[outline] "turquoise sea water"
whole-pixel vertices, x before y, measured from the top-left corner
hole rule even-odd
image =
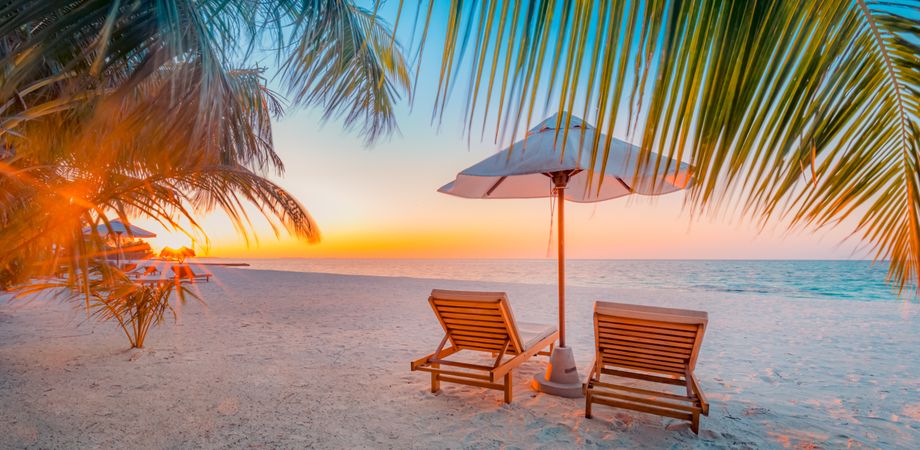
[[[848,299],[870,301],[892,301],[900,299],[885,281],[887,264],[883,262],[874,265],[869,261],[835,260],[571,260],[566,263],[568,286],[673,289],[692,291],[723,292],[808,299]],[[556,284],[556,261],[551,259],[529,260],[444,260],[342,259],[294,259],[240,259],[232,261],[249,263],[252,269],[258,269],[364,275],[540,284]],[[918,301],[911,295],[903,295],[900,300]]]

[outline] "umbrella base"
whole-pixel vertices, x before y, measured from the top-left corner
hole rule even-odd
[[[555,347],[550,357],[550,362],[545,374],[535,376],[531,383],[532,388],[537,391],[553,395],[570,398],[576,398],[583,397],[583,386],[575,365],[573,353],[571,347]]]

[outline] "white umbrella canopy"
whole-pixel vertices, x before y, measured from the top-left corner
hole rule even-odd
[[[618,139],[606,137],[580,118],[563,113],[546,119],[528,132],[526,138],[459,173],[456,179],[440,188],[439,192],[464,198],[495,199],[556,197],[558,218],[558,290],[559,344],[553,351],[548,371],[545,377],[534,377],[534,388],[543,392],[570,397],[582,396],[581,381],[577,373],[571,348],[565,344],[564,199],[582,203],[603,201],[632,194],[659,195],[674,192],[685,188],[691,183],[691,165],[653,153],[639,171],[640,148]],[[596,139],[600,146],[593,162],[591,149]],[[606,150],[606,165],[603,159]],[[568,126],[568,130],[559,128]]]
[[[126,236],[138,238],[153,238],[157,236],[155,233],[133,225],[123,223],[122,221],[116,219],[116,220],[109,221],[108,226],[104,223],[100,224],[96,227],[96,233],[101,236],[106,236],[111,233],[117,236]],[[85,227],[82,234],[87,235],[92,234],[92,227]]]
[[[670,193],[687,187],[690,181],[690,165],[663,157],[656,170],[657,154],[653,153],[641,172],[636,172],[640,151],[639,147],[615,138],[610,141],[607,163],[602,173],[604,148],[607,137],[577,117],[571,117],[568,133],[558,128],[565,126],[565,115],[557,115],[547,119],[529,131],[526,138],[460,172],[455,180],[440,188],[439,192],[466,198],[488,198],[493,199],[549,197],[553,195],[552,173],[570,173],[565,192],[565,199],[581,203],[603,201],[631,194],[658,195]],[[596,137],[601,146],[597,153],[590,187],[587,186],[592,157],[590,149]]]

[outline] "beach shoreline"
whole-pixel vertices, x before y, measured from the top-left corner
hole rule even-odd
[[[535,358],[514,372],[515,402],[503,406],[500,393],[447,383],[440,394],[430,394],[428,374],[409,372],[409,362],[434,350],[443,335],[425,299],[432,288],[507,291],[517,320],[555,323],[555,289],[547,285],[270,271],[209,266],[215,277],[211,283],[195,285],[206,305],[192,301],[180,308],[180,318],[151,331],[145,350],[127,350],[127,341],[114,324],[85,321],[85,315],[68,305],[40,301],[0,304],[0,448],[17,447],[254,447],[283,448],[580,447],[782,448],[789,447],[912,448],[920,444],[920,366],[915,355],[920,306],[915,303],[793,299],[670,290],[571,287],[568,292],[568,334],[582,378],[593,356],[592,301],[607,300],[706,310],[711,318],[695,374],[713,405],[698,437],[681,421],[598,406],[593,420],[584,419],[583,400],[552,397],[531,391],[529,379],[545,370],[545,358]]]

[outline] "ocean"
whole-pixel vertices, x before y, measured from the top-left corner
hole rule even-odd
[[[918,301],[911,292],[900,296],[886,283],[887,263],[856,260],[569,260],[566,265],[567,285],[589,287],[676,289],[687,291],[723,292],[805,299],[846,299],[868,301]],[[482,260],[462,259],[442,260],[378,259],[220,259],[227,262],[246,262],[254,269],[380,276],[542,284],[556,284],[556,261],[551,259],[525,260]]]

